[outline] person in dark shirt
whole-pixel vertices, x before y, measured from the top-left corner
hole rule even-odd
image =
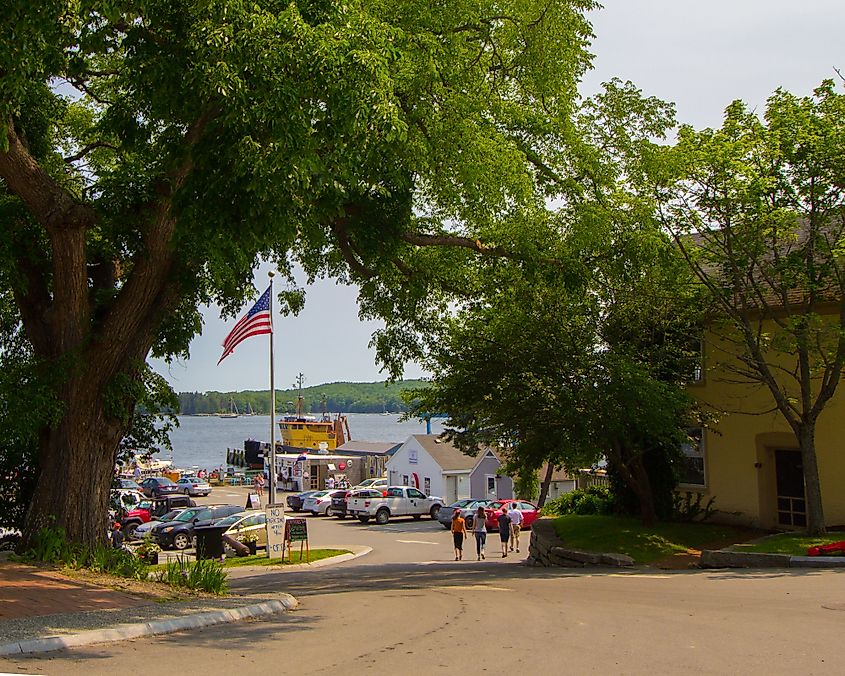
[[[503,505],[501,509],[501,514],[498,516],[497,520],[502,549],[502,556],[503,558],[507,557],[508,545],[511,532],[511,519],[507,513],[507,506]]]
[[[111,532],[111,536],[112,546],[117,549],[122,548],[124,540],[124,536],[121,530],[121,526],[119,522],[116,522],[113,524],[113,528]]]

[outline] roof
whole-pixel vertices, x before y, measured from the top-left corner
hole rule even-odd
[[[373,455],[393,455],[402,443],[391,442],[369,441],[361,441],[351,440],[334,449],[338,452]]]
[[[417,441],[444,471],[470,471],[475,468],[481,458],[489,449],[481,449],[478,456],[471,456],[462,452],[451,443],[439,435],[412,435]]]
[[[552,482],[570,481],[576,481],[577,477],[570,476],[568,472],[565,469],[559,468],[554,470],[551,479]],[[545,477],[548,466],[546,463],[539,471],[539,481],[542,482]]]

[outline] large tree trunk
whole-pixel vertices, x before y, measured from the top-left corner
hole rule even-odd
[[[815,422],[800,426],[797,435],[802,458],[803,474],[804,478],[807,522],[807,533],[813,535],[817,535],[826,532],[825,520],[821,492],[819,473],[815,445]]]
[[[106,517],[119,442],[126,431],[121,423],[105,414],[103,396],[79,380],[73,380],[65,390],[65,414],[56,427],[46,429],[42,434],[39,462],[39,474],[34,495],[27,514],[24,535],[26,541],[31,541],[41,528],[52,525],[64,528],[68,539],[90,546],[105,539],[108,525]]]
[[[542,508],[544,505],[548,496],[550,485],[554,470],[554,466],[551,462],[547,464],[546,472],[541,484],[541,488],[538,500],[538,507]]]
[[[649,478],[643,462],[643,457],[642,453],[627,447],[622,443],[614,442],[608,451],[608,459],[620,473],[625,482],[632,491],[636,497],[640,508],[640,517],[644,525],[650,526],[657,522],[657,517],[653,493]]]

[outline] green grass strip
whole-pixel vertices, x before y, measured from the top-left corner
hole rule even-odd
[[[622,553],[632,557],[637,564],[646,564],[690,550],[699,550],[715,543],[725,547],[725,541],[742,541],[748,536],[739,529],[724,525],[692,523],[661,522],[647,528],[638,519],[609,516],[587,515],[565,515],[554,520],[554,528],[559,538],[569,547],[586,551]]]
[[[734,545],[732,549],[736,551],[756,553],[767,553],[784,554],[792,556],[806,556],[808,547],[832,543],[841,541],[845,541],[845,532],[833,531],[821,536],[809,536],[805,533],[783,533],[767,537],[759,541]]]

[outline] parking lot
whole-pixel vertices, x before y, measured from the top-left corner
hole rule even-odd
[[[364,558],[367,564],[393,563],[432,563],[454,561],[454,552],[450,532],[437,522],[425,517],[420,520],[409,518],[397,518],[382,526],[373,523],[363,524],[353,518],[317,517],[302,512],[289,515],[307,519],[310,548],[357,546],[367,546],[374,550]],[[210,496],[203,498],[194,498],[197,504],[233,504],[246,505],[252,487],[214,487]],[[506,560],[492,555],[487,561],[491,565],[515,564],[524,559],[527,553],[529,533],[523,533],[522,554],[510,555]],[[474,560],[474,542],[471,538],[465,545],[465,560]],[[490,534],[488,538],[488,552],[497,552],[499,547],[496,535]],[[277,502],[283,504],[288,493],[279,492]],[[261,506],[266,506],[266,492]]]

